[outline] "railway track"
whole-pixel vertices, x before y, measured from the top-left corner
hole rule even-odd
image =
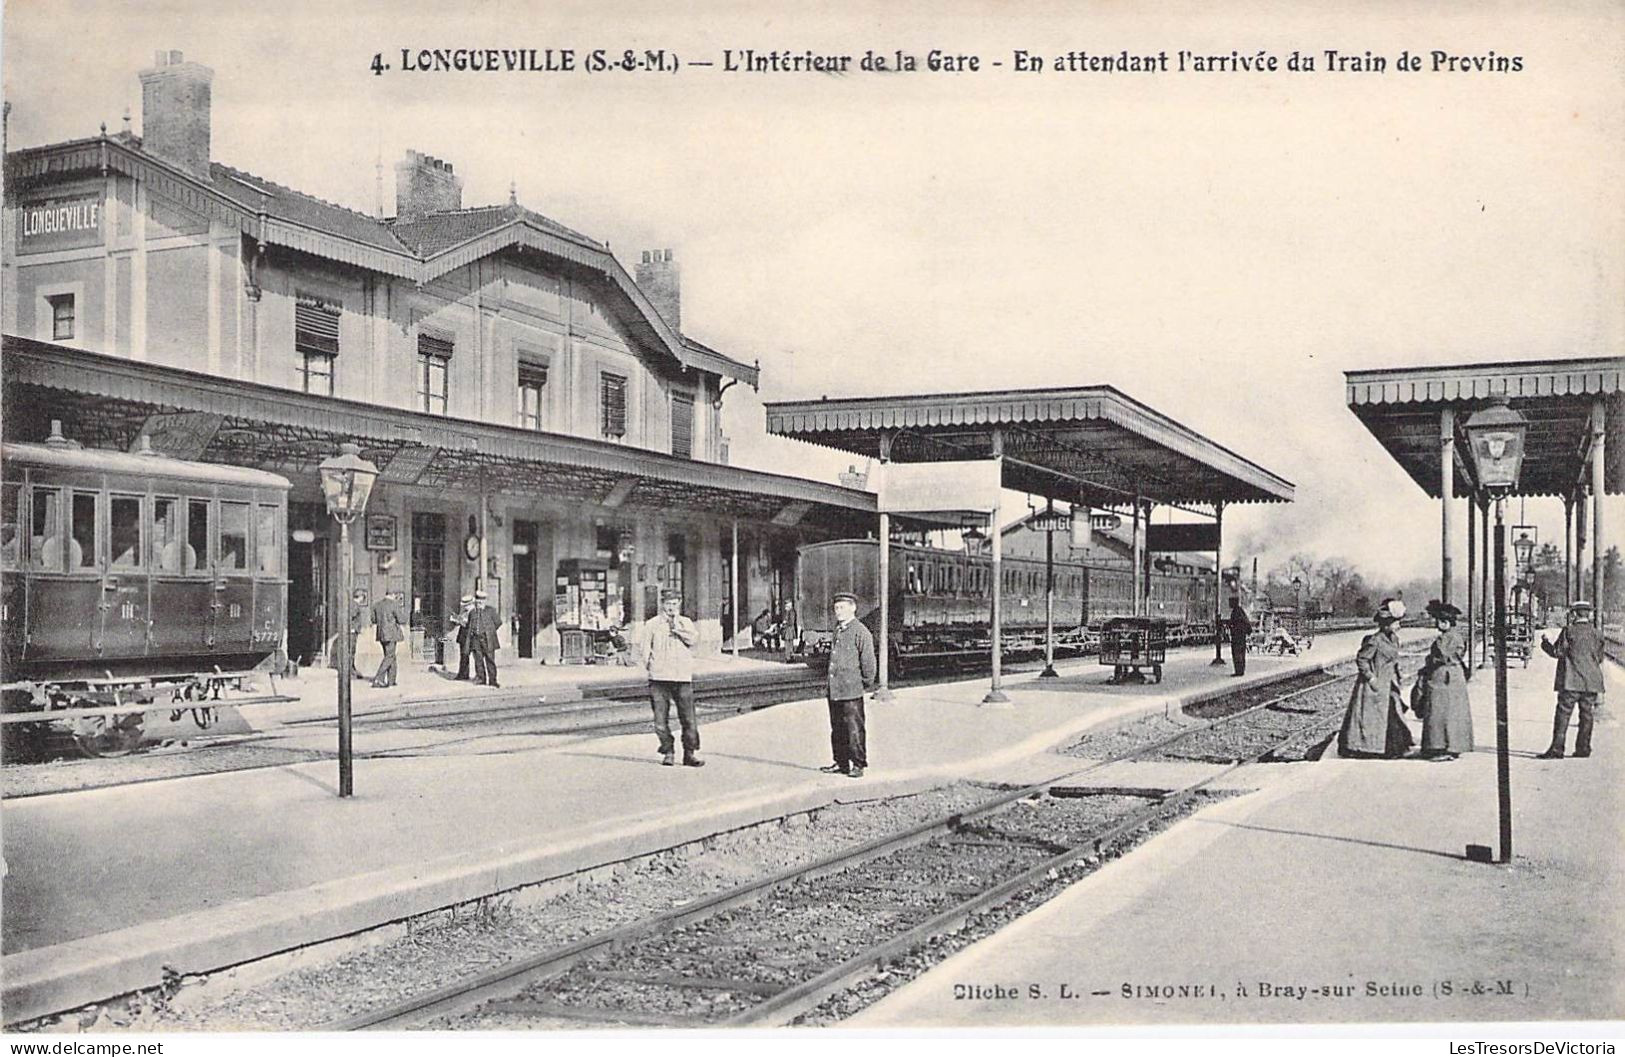
[[[535,689],[498,697],[459,697],[411,702],[385,712],[357,717],[356,732],[415,731],[461,734],[461,738],[427,737],[419,743],[355,752],[358,761],[479,750],[476,744],[491,738],[516,736],[589,738],[642,732],[650,729],[645,685],[630,682],[589,688],[583,700],[539,705]],[[286,745],[288,732],[331,727],[332,718],[298,720],[270,733],[194,738],[188,746],[140,752],[114,760],[65,759],[33,764],[7,760],[4,799],[15,800],[69,791],[139,785],[209,774],[259,771],[336,759],[336,749]],[[823,677],[802,668],[769,679],[730,679],[698,684],[697,718],[703,725],[776,705],[822,695]],[[891,681],[896,688],[964,678],[960,669],[918,673]],[[1037,669],[1043,662],[1016,662],[1006,667],[1012,673]],[[43,767],[38,781],[25,772]]]
[[[678,908],[513,962],[432,992],[327,1026],[329,1030],[396,1028],[454,1019],[458,1028],[527,1023],[575,1027],[624,1024],[665,1026],[782,1025],[810,1013],[888,964],[982,915],[1023,899],[1036,888],[1062,886],[1141,832],[1189,809],[1213,783],[1325,727],[1327,710],[1302,707],[1310,696],[1348,678],[1334,676],[1111,755],[1063,777],[994,795],[983,802],[826,858],[740,885]],[[1225,761],[1196,781],[1158,795],[1091,790],[1075,783],[1102,768],[1128,760]]]

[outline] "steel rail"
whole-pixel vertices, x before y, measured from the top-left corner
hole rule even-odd
[[[372,1028],[401,1028],[440,1016],[463,1012],[494,1000],[511,997],[540,980],[560,973],[588,957],[754,901],[775,888],[797,881],[817,878],[926,841],[1049,788],[1128,759],[1155,751],[1172,743],[1320,689],[1348,676],[1337,676],[1193,726],[1044,781],[999,794],[979,804],[910,827],[801,866],[796,866],[715,894],[688,905],[587,937],[574,943],[513,962],[393,1005],[324,1025],[320,1031],[345,1031]]]
[[[1052,856],[989,889],[970,898],[804,982],[793,986],[720,1023],[730,1027],[783,1025],[857,983],[893,959],[942,934],[954,930],[977,914],[1002,904],[1020,892],[1081,859],[1099,857],[1103,850],[1145,825],[1179,808],[1210,784],[1281,749],[1303,732],[1298,730],[1251,757],[1235,761],[1223,770],[1192,784],[1121,820],[1108,824],[1082,842]]]

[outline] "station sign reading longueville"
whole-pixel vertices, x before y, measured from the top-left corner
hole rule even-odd
[[[101,226],[102,198],[93,195],[68,199],[59,199],[24,204],[21,208],[18,251],[23,253],[75,248],[96,245],[102,241]]]

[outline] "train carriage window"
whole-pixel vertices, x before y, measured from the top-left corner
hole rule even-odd
[[[69,557],[69,570],[95,568],[98,561],[97,538],[97,493],[73,492],[72,497],[71,515],[72,521],[72,538]]]
[[[20,483],[6,483],[0,486],[0,566],[8,569],[17,567],[21,557],[22,529],[20,521]]]
[[[218,565],[224,571],[246,571],[248,567],[248,540],[250,507],[248,503],[222,502],[220,506],[220,519]]]
[[[910,563],[907,567],[906,590],[908,594],[913,595],[919,594],[918,572],[916,566]]]
[[[153,504],[153,529],[151,534],[152,566],[160,572],[175,573],[193,572],[197,566],[197,552],[187,541],[185,506],[180,499],[168,497],[157,497]]]
[[[188,531],[187,540],[188,548],[194,557],[191,567],[207,570],[210,565],[209,543],[211,534],[210,501],[202,499],[190,499],[188,503]]]
[[[255,551],[258,572],[262,575],[275,576],[280,573],[280,549],[278,541],[277,520],[277,507],[261,504],[257,509]]]
[[[141,541],[142,521],[141,496],[111,495],[109,509],[109,551],[111,568],[139,568],[142,563],[141,556],[143,552]]]

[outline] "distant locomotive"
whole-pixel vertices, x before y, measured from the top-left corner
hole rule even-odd
[[[900,667],[984,655],[991,646],[990,617],[992,564],[991,557],[895,543],[890,549],[890,635],[893,663]],[[797,610],[803,634],[803,650],[812,662],[827,652],[831,628],[828,599],[837,591],[851,591],[861,599],[859,617],[878,633],[879,544],[875,539],[830,541],[803,546],[798,553]],[[1079,653],[1091,647],[1105,620],[1134,613],[1132,570],[1055,561],[1054,621],[1057,645],[1061,649]],[[1002,645],[1008,655],[1042,650],[1046,628],[1045,562],[1031,559],[1002,559]],[[1148,615],[1167,619],[1172,642],[1210,641],[1213,624],[1213,585],[1210,576],[1151,573]]]
[[[88,449],[62,437],[53,423],[53,436],[42,443],[5,443],[0,484],[0,659],[5,713],[77,709],[67,727],[83,751],[103,756],[127,752],[140,741],[142,713],[108,713],[107,706],[152,704],[163,693],[178,702],[194,702],[227,682],[230,675],[253,669],[279,648],[285,625],[287,587],[285,555],[288,480],[270,472],[174,459],[145,449],[136,453]],[[6,724],[13,744],[19,729],[37,732],[41,724]]]

